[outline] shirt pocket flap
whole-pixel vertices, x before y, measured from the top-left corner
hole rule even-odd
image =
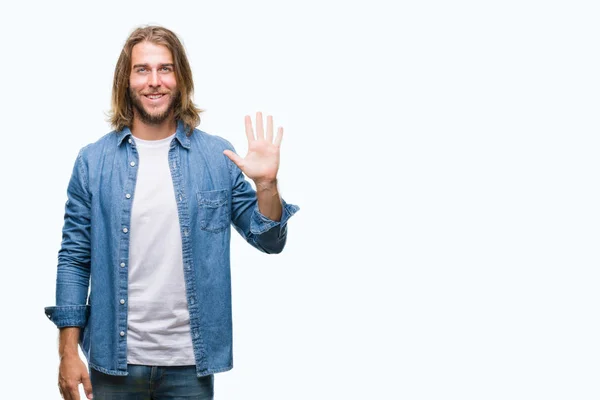
[[[226,204],[228,197],[227,189],[221,189],[217,190],[203,191],[198,191],[197,194],[198,203],[200,207],[216,208]]]

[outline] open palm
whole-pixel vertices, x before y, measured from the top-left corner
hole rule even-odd
[[[251,179],[257,184],[275,182],[279,166],[280,154],[280,147],[283,134],[283,128],[279,126],[275,139],[273,136],[273,119],[271,115],[267,116],[267,122],[266,133],[263,128],[263,119],[261,111],[256,113],[256,137],[252,125],[252,121],[250,116],[245,116],[245,127],[248,140],[248,153],[243,159],[228,149],[222,152],[233,161],[242,171],[247,177]]]

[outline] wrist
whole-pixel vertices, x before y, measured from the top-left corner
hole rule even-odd
[[[277,179],[270,179],[266,180],[256,180],[254,181],[256,188],[257,191],[262,192],[277,192]]]
[[[73,358],[79,358],[78,350],[77,349],[71,350],[73,349],[69,349],[62,352],[59,356],[59,357],[60,360]]]

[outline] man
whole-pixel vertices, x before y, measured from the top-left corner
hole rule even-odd
[[[239,157],[228,141],[197,129],[200,111],[192,102],[193,86],[191,70],[183,46],[174,33],[162,27],[150,26],[136,29],[127,40],[116,65],[113,86],[111,122],[115,130],[80,150],[69,183],[61,247],[59,251],[56,287],[56,306],[45,308],[46,315],[59,327],[59,388],[64,399],[79,399],[78,385],[82,382],[87,398],[106,399],[169,399],[174,398],[213,399],[213,374],[232,369],[232,335],[230,277],[230,225],[249,243],[265,253],[280,253],[285,245],[288,220],[299,208],[280,199],[277,188],[277,175],[283,129],[279,128],[274,137],[272,116],[268,116],[264,130],[262,113],[256,113],[256,131],[249,116],[244,117],[249,150],[245,158]],[[78,355],[78,343],[86,357],[90,373]],[[244,174],[255,182],[256,191],[245,178]]]

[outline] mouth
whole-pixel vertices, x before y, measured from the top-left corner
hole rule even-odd
[[[151,100],[157,100],[162,98],[162,97],[166,95],[164,94],[158,93],[160,94],[147,94],[143,96]]]

